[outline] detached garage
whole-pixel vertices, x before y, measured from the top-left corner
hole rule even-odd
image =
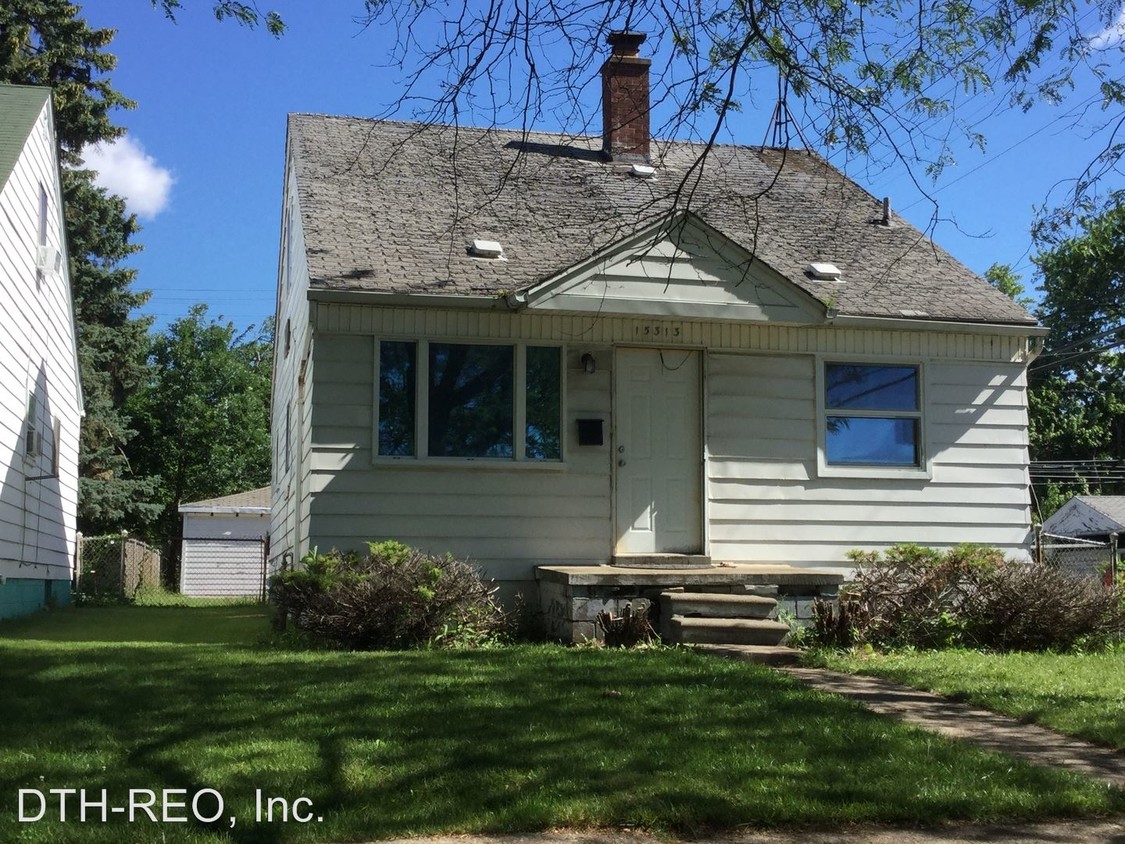
[[[178,508],[183,520],[183,533],[179,582],[181,594],[202,597],[264,597],[270,521],[271,491],[269,486],[247,492],[184,504]]]

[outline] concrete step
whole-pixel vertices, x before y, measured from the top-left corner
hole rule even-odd
[[[701,616],[711,618],[747,618],[762,619],[767,618],[777,609],[777,601],[771,598],[745,594],[719,594],[692,592],[667,591],[660,594],[662,617],[685,616]]]
[[[621,568],[662,569],[676,570],[681,569],[708,569],[712,567],[712,560],[710,556],[695,554],[648,553],[650,554],[622,554],[614,555],[611,561],[611,566]]]
[[[686,644],[755,645],[775,646],[781,643],[789,633],[788,625],[776,621],[756,619],[701,618],[672,616],[669,626],[669,637],[672,642]]]
[[[791,665],[795,664],[799,661],[800,651],[790,647],[779,645],[772,646],[750,645],[715,644],[696,644],[690,646],[693,650],[737,660],[772,666]]]

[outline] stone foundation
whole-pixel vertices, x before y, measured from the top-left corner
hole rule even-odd
[[[597,614],[605,610],[619,616],[627,603],[635,609],[648,608],[653,628],[659,630],[660,593],[674,589],[725,594],[749,594],[778,599],[778,613],[806,624],[812,619],[812,602],[817,598],[835,601],[843,575],[836,572],[786,566],[716,565],[706,568],[664,569],[621,568],[610,566],[548,566],[535,568],[539,591],[539,603],[547,633],[553,639],[568,643],[580,643],[600,636],[595,624]]]

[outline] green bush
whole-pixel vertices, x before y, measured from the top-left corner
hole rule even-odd
[[[997,548],[966,545],[943,551],[902,544],[881,552],[853,551],[849,556],[858,565],[854,581],[842,590],[838,608],[815,606],[812,639],[823,646],[842,647],[865,643],[881,647],[949,648],[962,647],[1001,650],[1068,650],[1080,645],[1103,645],[1125,637],[1125,607],[1117,590],[1105,590],[1099,583],[1053,568],[1006,560]]]
[[[483,581],[475,568],[450,556],[434,556],[394,541],[368,543],[368,553],[332,551],[325,555],[313,550],[302,561],[302,566],[273,576],[269,588],[275,630],[285,631],[289,624],[326,646],[362,650],[479,646],[495,640],[503,631],[508,620],[494,599],[495,588]]]

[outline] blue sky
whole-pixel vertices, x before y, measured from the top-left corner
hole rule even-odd
[[[161,325],[183,315],[197,301],[240,326],[260,322],[273,312],[287,112],[309,112],[370,117],[384,113],[402,89],[402,71],[387,65],[392,32],[360,28],[351,18],[363,5],[357,0],[328,0],[319,3],[271,2],[262,6],[280,10],[290,29],[281,39],[212,18],[209,0],[189,0],[176,24],[167,20],[144,0],[104,0],[82,8],[89,23],[119,30],[110,50],[120,59],[112,78],[118,89],[138,102],[137,110],[117,113],[116,120],[128,130],[127,141],[97,160],[99,168],[141,217],[143,251],[132,262],[139,272],[137,286],[154,291],[146,310]],[[1024,114],[997,97],[961,95],[960,115],[978,122],[989,140],[986,153],[963,147],[936,185],[925,185],[939,203],[935,240],[973,269],[981,273],[996,261],[1012,264],[1031,285],[1029,225],[1035,209],[1059,181],[1076,175],[1100,148],[1085,135],[1095,113],[1077,123],[1068,117],[1075,105],[1089,99],[1094,89],[1082,83],[1071,99],[1057,107],[1039,106]],[[890,195],[895,209],[923,228],[936,212],[901,169],[852,161],[846,172],[877,196]],[[726,140],[758,145],[765,138],[776,83],[766,80],[760,100],[737,117]],[[1092,11],[1083,22],[1092,36],[1105,28]],[[422,42],[436,40],[438,33],[412,32]],[[1105,56],[1118,63],[1122,55],[1116,47]]]

